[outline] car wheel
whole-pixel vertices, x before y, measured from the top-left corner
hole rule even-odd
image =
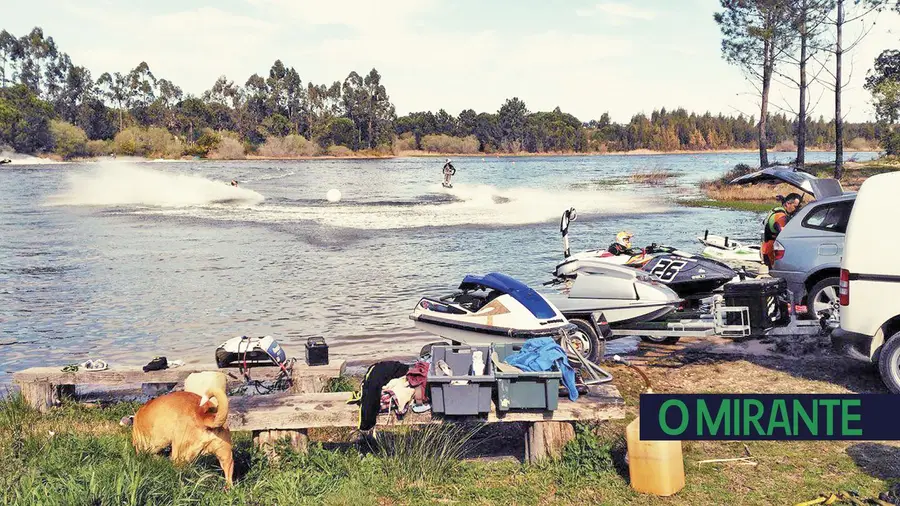
[[[641,340],[645,342],[657,344],[665,344],[669,345],[677,343],[681,338],[678,336],[661,337],[657,336],[640,336]]]
[[[604,347],[593,326],[590,322],[582,319],[575,318],[568,320],[578,328],[570,334],[570,339],[573,345],[591,362],[598,363],[602,356]]]
[[[821,311],[827,312],[829,323],[840,324],[839,277],[828,277],[816,283],[809,292],[807,299],[807,316],[813,319],[819,319]]]
[[[883,346],[881,350],[878,362],[878,368],[883,381],[890,391],[896,394],[900,394],[900,331],[891,337]]]

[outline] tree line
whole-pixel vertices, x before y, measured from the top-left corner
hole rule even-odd
[[[721,29],[722,37],[721,47],[723,58],[744,71],[748,80],[755,85],[760,95],[760,111],[757,125],[757,140],[761,166],[768,166],[767,152],[771,138],[767,135],[771,84],[776,81],[795,87],[798,92],[796,106],[792,111],[797,119],[796,139],[797,151],[796,166],[803,167],[805,160],[805,149],[811,137],[807,117],[811,99],[808,92],[811,82],[818,82],[834,94],[835,108],[833,124],[835,153],[835,177],[840,178],[842,173],[844,138],[845,132],[841,100],[842,88],[845,84],[842,63],[843,56],[854,48],[875,24],[867,27],[865,19],[889,6],[900,13],[900,0],[719,0],[722,10],[714,14],[714,19]],[[844,40],[845,29],[855,23],[864,25],[859,35],[853,40]]]
[[[105,72],[95,79],[89,69],[75,64],[38,26],[19,38],[4,30],[0,34],[0,143],[23,153],[55,152],[64,157],[115,153],[175,157],[184,155],[238,157],[250,152],[271,156],[343,154],[353,151],[387,154],[405,150],[473,153],[482,152],[598,152],[643,149],[663,151],[744,148],[754,145],[763,131],[766,147],[792,141],[802,128],[814,146],[829,148],[838,142],[833,121],[807,119],[802,126],[785,114],[769,114],[759,123],[753,117],[687,113],[684,109],[653,111],[652,115],[637,114],[626,124],[613,123],[606,113],[596,120],[584,121],[560,110],[531,112],[521,98],[509,98],[493,113],[465,109],[455,116],[443,110],[410,113],[399,118],[376,68],[364,75],[352,72],[342,81],[318,84],[302,81],[296,69],[276,60],[265,75],[252,74],[242,85],[222,76],[199,96],[184,93],[176,83],[155,74],[145,61],[125,72]],[[877,129],[872,123],[842,125],[848,139],[873,140]]]

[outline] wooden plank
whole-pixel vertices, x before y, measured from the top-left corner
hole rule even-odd
[[[195,372],[210,371],[217,371],[225,373],[229,385],[243,383],[244,380],[238,368],[219,369],[215,364],[186,364],[179,367],[144,373],[140,366],[127,366],[111,367],[104,371],[91,371],[63,372],[61,367],[35,367],[14,373],[13,380],[21,386],[27,383],[40,382],[56,385],[118,385],[160,383],[180,383],[189,375]],[[311,367],[299,362],[294,364],[293,377],[295,382],[305,384],[309,378],[332,378],[340,376],[345,371],[345,360],[335,360],[328,365]],[[253,380],[274,380],[281,370],[276,367],[254,367],[249,370]]]
[[[235,397],[230,400],[228,426],[234,431],[289,430],[328,427],[357,427],[359,422],[358,405],[346,403],[351,393],[335,393],[305,394],[281,394],[262,396]],[[592,387],[591,393],[580,397],[575,403],[561,398],[557,410],[550,412],[539,410],[516,410],[498,415],[494,410],[486,416],[456,417],[445,417],[428,413],[417,414],[410,411],[402,420],[393,420],[386,415],[379,415],[378,425],[411,425],[441,423],[449,421],[516,422],[601,420],[620,419],[625,417],[624,402],[616,388],[611,383]]]

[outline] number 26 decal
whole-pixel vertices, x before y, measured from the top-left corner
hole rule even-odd
[[[650,272],[650,273],[659,277],[661,281],[667,283],[671,282],[687,263],[688,262],[682,260],[661,259],[658,262]]]

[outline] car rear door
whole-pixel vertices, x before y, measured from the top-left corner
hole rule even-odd
[[[784,247],[784,257],[776,261],[774,270],[801,273],[812,273],[827,265],[838,266],[843,252],[843,240],[854,199],[843,199],[823,202],[815,202],[808,204],[808,208],[801,211],[790,221],[778,238],[778,242]]]

